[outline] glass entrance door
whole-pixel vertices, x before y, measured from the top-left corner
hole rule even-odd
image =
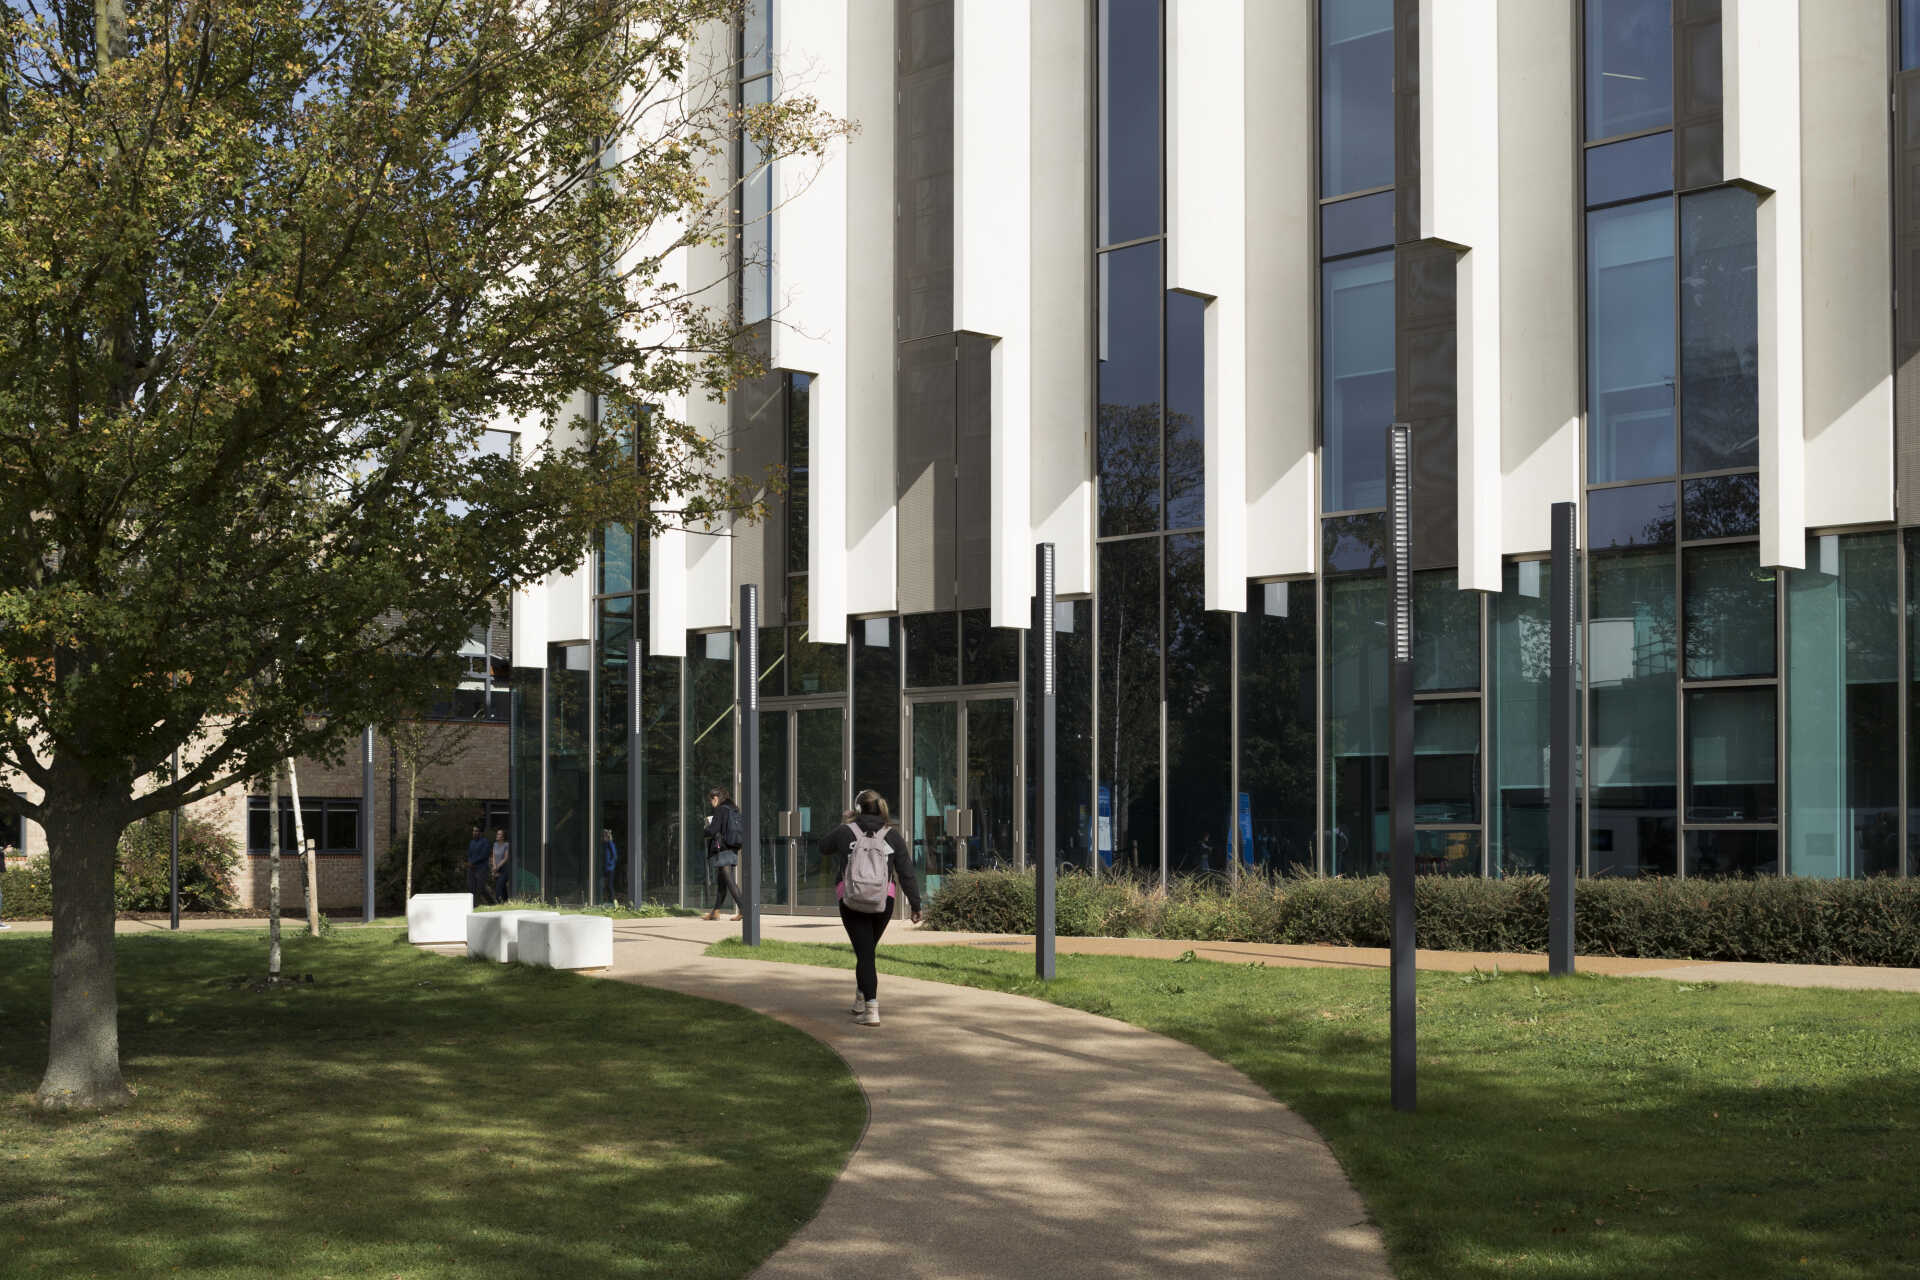
[[[843,704],[763,708],[761,715],[761,802],[759,850],[763,907],[770,910],[822,911],[834,907],[832,866],[820,848],[826,836],[838,825],[847,802],[845,765],[846,713]]]
[[[1018,839],[1019,716],[1014,696],[999,694],[913,698],[908,702],[912,745],[905,820],[916,868],[931,893],[945,876],[959,870],[1015,867],[1023,864]]]

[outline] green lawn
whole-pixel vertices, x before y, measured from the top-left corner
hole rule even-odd
[[[747,1011],[604,980],[422,955],[392,929],[339,929],[322,941],[288,936],[284,972],[315,975],[315,985],[259,995],[231,979],[265,971],[263,932],[124,937],[119,944],[124,1064],[139,1101],[124,1113],[81,1119],[41,1115],[30,1100],[44,1063],[49,949],[46,937],[0,937],[0,1272],[9,1277],[123,1275],[741,1277],[814,1213],[864,1125],[865,1103],[841,1060],[807,1036]]]
[[[1315,1124],[1336,1152],[1386,1234],[1396,1274],[1406,1280],[1491,1276],[1616,1278],[1911,1277],[1920,1274],[1920,996],[1591,977],[1422,973],[1419,980],[1420,1112],[1406,1117],[1388,1108],[1387,976],[1383,973],[1060,955],[1058,981],[1046,988],[1032,979],[1032,953],[918,945],[883,949],[882,972],[1027,994],[1124,1020],[1191,1043],[1242,1070]],[[852,967],[848,949],[766,942],[759,959]],[[713,950],[734,957],[755,954],[731,939]]]

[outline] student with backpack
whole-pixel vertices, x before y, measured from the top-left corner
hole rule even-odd
[[[713,908],[703,918],[710,921],[718,919],[718,913],[728,894],[732,895],[736,908],[732,920],[742,920],[745,902],[734,874],[745,842],[744,820],[725,789],[714,787],[709,792],[710,815],[704,830],[709,868],[714,872],[717,892]]]
[[[919,888],[905,839],[891,823],[887,802],[874,790],[864,790],[856,797],[854,818],[825,837],[822,849],[835,859],[840,916],[856,955],[856,998],[851,1012],[862,1025],[878,1026],[876,951],[893,912],[896,882],[906,895],[914,924],[922,918]]]

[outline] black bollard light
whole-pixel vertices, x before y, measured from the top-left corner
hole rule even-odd
[[[759,663],[758,624],[759,616],[758,590],[756,584],[743,584],[740,589],[738,656],[741,748],[741,812],[746,837],[742,886],[747,900],[742,910],[743,921],[742,942],[752,947],[760,944],[761,861],[760,854]]]
[[[1036,976],[1043,981],[1056,977],[1056,734],[1057,727],[1055,601],[1056,592],[1055,545],[1043,542],[1036,549],[1037,622],[1040,659],[1039,688],[1039,769],[1036,799],[1038,810],[1038,833],[1036,887]]]
[[[1389,607],[1391,760],[1390,777],[1391,831],[1390,891],[1392,914],[1390,945],[1390,1026],[1391,1100],[1394,1110],[1410,1112],[1416,1108],[1415,1007],[1415,828],[1413,663],[1411,549],[1411,445],[1409,425],[1398,422],[1388,429],[1389,509]]]
[[[1549,972],[1555,975],[1573,974],[1575,967],[1575,886],[1578,844],[1575,797],[1575,728],[1577,721],[1576,635],[1578,607],[1576,556],[1576,505],[1572,502],[1553,503],[1551,516],[1550,725],[1549,779],[1550,833]]]

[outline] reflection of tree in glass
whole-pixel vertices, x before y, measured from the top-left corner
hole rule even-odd
[[[1160,404],[1141,404],[1102,404],[1099,408],[1096,435],[1102,533],[1141,532],[1158,529],[1161,498]]]
[[[1101,550],[1099,596],[1102,660],[1100,664],[1102,745],[1105,753],[1103,781],[1112,788],[1113,854],[1116,865],[1136,865],[1150,855],[1157,870],[1160,661],[1159,539],[1145,539],[1105,545]]]

